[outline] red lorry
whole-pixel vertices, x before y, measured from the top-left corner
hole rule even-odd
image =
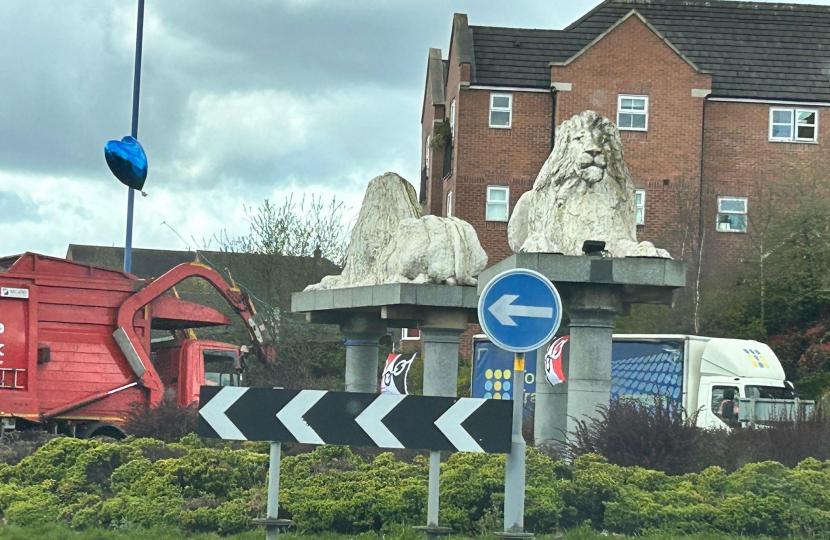
[[[202,384],[240,385],[240,347],[217,342],[193,339],[176,339],[151,344],[151,330],[176,330],[230,324],[230,319],[215,309],[179,299],[168,292],[184,279],[198,277],[210,283],[243,319],[255,345],[266,359],[272,362],[274,354],[267,333],[247,295],[223,279],[215,270],[198,263],[181,264],[158,278],[143,280],[125,272],[31,253],[0,258],[0,431],[40,427],[81,436],[123,436],[122,425],[133,403],[156,406],[166,394],[174,393],[180,405],[195,404]]]

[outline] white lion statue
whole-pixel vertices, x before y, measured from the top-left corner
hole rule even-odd
[[[375,178],[369,183],[356,223],[352,231],[342,275],[325,277],[320,283],[309,286],[306,290],[330,289],[391,283],[446,283],[452,285],[475,285],[477,275],[486,267],[488,259],[479,242],[476,232],[468,222],[452,217],[422,216],[414,187],[399,175],[390,172]]]
[[[585,111],[564,122],[557,128],[555,146],[539,173],[532,189],[521,196],[513,212],[508,227],[508,241],[514,252],[562,253],[568,255],[582,255],[584,241],[605,241],[605,250],[611,257],[650,257],[671,258],[667,251],[655,248],[650,242],[636,242],[635,189],[625,162],[618,130],[612,122],[593,111]]]

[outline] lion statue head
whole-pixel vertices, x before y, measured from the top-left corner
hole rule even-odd
[[[554,148],[539,173],[532,189],[522,196],[515,207],[508,226],[508,240],[513,251],[557,253],[572,255],[582,255],[585,240],[605,241],[605,252],[614,257],[638,256],[670,258],[668,252],[656,248],[649,242],[636,242],[635,190],[624,157],[618,129],[611,121],[593,111],[586,111],[562,123],[557,130]]]

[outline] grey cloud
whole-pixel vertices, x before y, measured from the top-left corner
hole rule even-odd
[[[34,221],[37,217],[37,206],[31,202],[26,201],[14,192],[0,191],[0,223],[9,224],[13,224],[28,221]]]

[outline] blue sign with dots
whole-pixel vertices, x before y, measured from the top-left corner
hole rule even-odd
[[[489,341],[476,337],[474,341],[473,361],[472,396],[480,398],[492,399],[511,400],[514,394],[513,381],[513,370],[514,354],[501,349]],[[533,414],[536,384],[535,377],[536,351],[530,351],[525,355],[524,415],[529,416]]]
[[[634,398],[648,400],[658,395],[680,400],[683,392],[683,372],[684,360],[682,343],[673,341],[656,342],[648,341],[614,341],[612,348],[612,384],[611,393],[613,398]],[[489,341],[477,339],[474,343],[474,356],[472,380],[472,397],[481,398],[506,399],[504,390],[505,370],[511,375],[513,355],[499,348]],[[536,353],[526,354],[525,365],[525,416],[532,415],[535,393]],[[498,380],[502,384],[495,390]],[[539,384],[547,384],[543,379]]]
[[[552,339],[560,325],[562,314],[562,303],[558,292],[554,285],[540,273],[526,269],[512,269],[498,274],[484,288],[480,297],[478,307],[479,322],[484,332],[492,342],[504,350],[516,353],[528,352],[540,348]]]

